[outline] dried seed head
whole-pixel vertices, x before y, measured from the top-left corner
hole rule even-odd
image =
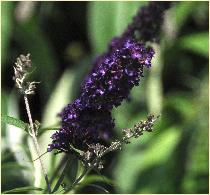
[[[27,74],[29,74],[29,70],[32,66],[32,62],[30,58],[30,54],[25,55],[21,54],[17,59],[17,60],[14,67],[14,74],[13,79],[15,82],[16,86],[19,90],[21,94],[29,95],[34,94],[35,94],[35,91],[34,91],[36,87],[35,84],[40,82],[27,82],[26,79]]]
[[[19,59],[22,63],[22,65],[24,68],[28,68],[32,67],[32,62],[30,58],[30,54],[28,54],[25,56],[21,54],[19,58]]]

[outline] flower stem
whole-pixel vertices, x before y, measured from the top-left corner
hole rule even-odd
[[[39,157],[40,157],[40,153],[41,154],[37,138],[37,131],[34,127],[32,118],[31,114],[28,100],[27,95],[24,95],[24,99],[27,113],[29,121],[30,127],[29,133],[32,138],[35,148],[36,152],[38,156]],[[41,158],[39,158],[40,163],[42,171],[43,172],[46,183],[47,184],[48,192],[51,193],[51,188],[47,173],[46,169],[43,162]]]

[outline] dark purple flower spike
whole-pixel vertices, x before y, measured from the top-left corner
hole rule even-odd
[[[139,85],[140,77],[144,76],[143,75],[143,67],[151,67],[151,60],[154,54],[153,48],[146,48],[144,44],[136,42],[134,39],[128,39],[123,41],[120,46],[116,47],[113,51],[103,56],[103,61],[101,58],[98,63],[89,76],[87,77],[81,90],[81,99],[84,103],[86,107],[98,109],[107,109],[111,110],[114,106],[116,107],[120,105],[122,101],[128,97],[130,91],[134,86]]]
[[[159,37],[160,26],[163,20],[163,13],[170,6],[170,2],[150,2],[148,6],[142,7],[124,33],[119,37],[114,38],[110,43],[107,52],[98,57],[95,62],[92,70],[85,80],[81,88],[81,92],[80,97],[71,104],[67,105],[60,114],[62,121],[62,126],[57,132],[52,135],[52,142],[48,147],[49,152],[55,149],[59,152],[74,153],[74,148],[87,151],[91,144],[95,144],[108,138],[114,126],[114,121],[111,116],[111,111],[114,106],[116,107],[120,105],[124,99],[128,98],[130,91],[134,86],[139,85],[140,79],[143,75],[143,67],[151,68],[151,61],[155,51],[151,47],[146,47],[144,43],[136,40],[147,41],[157,41]],[[137,32],[140,36],[135,36]]]
[[[127,28],[123,35],[123,37],[127,37],[134,36],[136,32],[137,33],[139,37],[137,38],[142,41],[159,42],[159,38],[161,26],[162,25],[165,11],[171,6],[171,2],[170,1],[162,2],[158,2],[152,1],[146,6],[142,6],[139,10],[136,16],[133,17],[133,21],[132,22]]]
[[[95,143],[101,140],[101,141],[107,139],[104,136],[108,135],[110,130],[112,130],[114,126],[114,122],[111,116],[111,112],[103,109],[97,110],[89,108],[83,106],[80,99],[76,99],[73,103],[66,106],[63,110],[60,115],[62,119],[62,127],[57,132],[52,135],[52,140],[53,138],[52,144],[49,145],[48,150],[49,151],[56,149],[61,152],[72,152],[72,148],[71,145],[76,148],[82,150],[86,150],[90,144]]]

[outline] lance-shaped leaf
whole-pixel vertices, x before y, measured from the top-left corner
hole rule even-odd
[[[1,115],[1,122],[6,123],[10,125],[12,125],[22,129],[26,131],[27,133],[28,131],[27,132],[28,127],[28,123],[26,123],[19,119],[9,116],[5,115]]]
[[[43,189],[41,188],[39,188],[31,186],[25,186],[27,187],[14,188],[14,189],[2,192],[4,194],[19,193],[27,192],[34,191],[43,191]]]

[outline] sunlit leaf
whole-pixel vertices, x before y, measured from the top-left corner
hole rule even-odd
[[[201,88],[196,91],[196,95],[193,99],[195,105],[193,109],[197,110],[194,117],[190,122],[189,126],[191,125],[193,130],[191,138],[187,150],[187,156],[186,160],[188,165],[186,169],[187,169],[186,173],[183,179],[182,186],[184,193],[204,193],[208,191],[208,180],[209,174],[208,176],[209,168],[209,140],[207,139],[209,136],[209,123],[207,122],[209,119],[209,102],[208,95],[209,97],[208,79],[208,75],[202,79]]]
[[[39,134],[40,137],[45,131],[52,131],[59,130],[60,127],[53,126],[51,127],[45,127],[41,128],[38,130]]]
[[[175,3],[173,7],[172,7],[170,12],[172,12],[172,19],[175,20],[173,23],[176,27],[176,31],[178,32],[180,28],[184,25],[188,18],[192,13],[194,8],[196,8],[197,4],[197,2],[189,1],[182,1],[178,3]]]
[[[209,55],[209,33],[207,32],[198,32],[200,33],[188,34],[180,38],[178,43],[181,48],[191,51],[197,54],[201,55],[205,57],[208,57]]]
[[[29,131],[27,131],[28,127],[28,124],[19,119],[9,116],[5,115],[1,115],[1,122],[6,123],[10,125],[12,125],[24,130],[27,132]]]
[[[71,102],[73,98],[73,94],[72,93],[74,85],[74,81],[76,74],[73,70],[66,70],[63,74],[58,82],[55,86],[50,98],[47,103],[44,109],[43,118],[41,124],[44,126],[48,126],[51,124],[59,123],[59,117],[57,116],[61,111],[64,107],[66,105],[70,102]],[[42,153],[46,152],[48,146],[51,142],[52,141],[50,137],[53,133],[53,131],[45,131],[40,137],[39,142],[41,146]],[[56,156],[54,155],[49,154],[42,157],[43,161],[44,160],[45,164],[48,164],[48,172],[52,173],[52,169],[57,165],[60,160],[60,158],[56,158]],[[37,166],[37,174],[39,172],[40,173],[36,180],[36,184],[39,185],[43,182],[41,182],[42,179],[41,170],[40,168],[39,170]]]
[[[59,123],[60,120],[58,116],[57,116],[61,111],[64,107],[67,104],[71,101],[72,97],[71,90],[72,92],[74,77],[75,79],[75,74],[74,72],[70,70],[66,70],[58,82],[55,86],[50,98],[47,103],[44,110],[43,119],[41,124],[44,126],[51,124]]]
[[[20,128],[16,126],[7,124],[6,126],[6,130],[5,145],[13,154],[17,163],[22,166],[28,167],[31,171],[33,168],[33,164],[31,163],[29,163],[31,158],[28,158],[28,156],[25,151],[24,147],[28,147],[27,140],[25,142],[24,138],[29,134],[27,134]],[[9,96],[8,99],[8,115],[14,116],[15,118],[19,118],[18,95],[13,91]],[[32,182],[33,179],[32,172],[29,171],[25,169],[21,169],[21,171],[19,174],[21,175],[22,179],[26,180],[26,178],[29,186],[31,181]],[[17,121],[21,123],[23,122]],[[12,178],[13,177],[9,178],[12,179]]]
[[[139,145],[133,143],[128,145],[128,146],[123,148],[124,151],[121,153],[118,165],[115,172],[115,177],[117,185],[117,191],[122,193],[132,193],[134,190],[134,184],[138,179],[138,175],[144,170],[157,165],[164,164],[167,160],[170,155],[175,148],[179,138],[181,132],[174,126],[166,131],[156,136],[153,140],[149,142],[149,146],[143,150],[141,150],[141,144],[140,140],[135,140]]]
[[[162,111],[163,93],[161,77],[163,64],[162,53],[162,51],[160,46],[156,44],[153,44],[153,47],[155,51],[155,55],[152,61],[152,67],[149,73],[147,83],[147,91],[146,89],[147,96],[146,101],[147,99],[147,104],[149,112],[155,114],[155,115],[159,115],[161,112]]]
[[[121,34],[128,24],[129,23],[130,23],[133,16],[136,12],[142,3],[140,2],[90,2],[89,4],[88,15],[88,19],[90,40],[94,50],[94,54],[104,52],[107,47],[107,45],[112,38]]]
[[[102,52],[105,51],[107,44],[115,34],[114,23],[114,18],[116,14],[116,2],[90,2],[89,7],[89,14],[88,18],[89,20],[88,25],[89,23],[89,28],[90,40],[94,50],[94,53]]]
[[[120,1],[116,3],[116,15],[117,16],[113,17],[114,23],[115,26],[114,26],[116,34],[119,35],[124,32],[124,31],[127,27],[128,24],[131,23],[133,17],[137,12],[140,7],[141,6],[147,3],[146,1],[140,1],[132,2]]]
[[[193,107],[192,106],[193,102],[191,98],[185,94],[181,93],[178,94],[180,95],[172,94],[168,95],[165,100],[165,106],[170,109],[173,110],[173,109],[179,113],[182,120],[188,121],[192,119],[196,113]]]
[[[110,185],[114,185],[115,182],[103,175],[90,175],[86,176],[83,182],[82,181],[83,185],[84,185],[96,182],[102,182]]]

